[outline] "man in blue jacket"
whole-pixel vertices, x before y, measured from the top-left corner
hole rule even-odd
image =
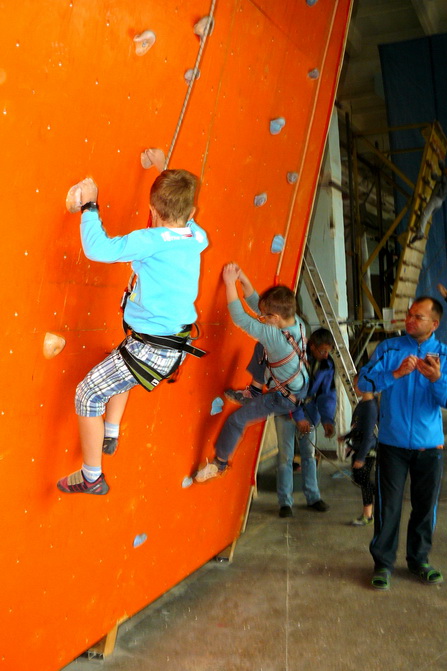
[[[293,463],[295,440],[295,434],[297,430],[301,464],[302,486],[308,507],[319,512],[326,512],[329,508],[328,504],[322,500],[318,484],[315,454],[316,427],[321,423],[327,438],[334,436],[334,421],[336,406],[336,393],[334,381],[334,364],[330,355],[334,346],[333,336],[327,329],[319,328],[311,334],[307,347],[307,353],[310,377],[308,395],[303,404],[298,406],[291,417],[275,417],[278,447],[277,489],[280,517],[291,517],[293,500]]]
[[[434,335],[442,316],[442,305],[435,299],[426,296],[416,299],[407,313],[405,323],[406,335],[386,340],[378,345],[369,363],[361,369],[358,384],[361,391],[381,392],[376,484],[375,521],[374,536],[369,548],[375,564],[372,586],[379,590],[389,589],[391,574],[395,563],[404,489],[408,473],[411,480],[411,511],[407,532],[406,559],[409,570],[427,585],[443,583],[443,575],[429,564],[428,556],[432,545],[442,473],[444,440],[441,409],[447,402],[447,346],[439,342]]]

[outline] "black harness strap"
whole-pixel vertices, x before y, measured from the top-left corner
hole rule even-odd
[[[179,355],[168,374],[164,375],[149,366],[129,352],[125,346],[125,339],[117,348],[121,355],[128,369],[137,381],[146,391],[150,392],[162,381],[169,378],[175,373],[179,366],[182,358],[181,353]]]

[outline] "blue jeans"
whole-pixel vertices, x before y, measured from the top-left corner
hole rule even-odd
[[[279,506],[293,506],[293,464],[296,424],[288,416],[276,416],[275,421],[278,445],[277,468],[277,490]],[[299,438],[299,447],[301,459],[302,488],[308,506],[321,499],[317,478],[317,471],[315,457],[315,428],[310,433]]]
[[[287,415],[295,410],[295,405],[279,392],[270,392],[256,397],[230,415],[225,422],[217,439],[215,446],[216,457],[223,461],[227,461],[233,453],[247,425],[259,422],[265,419],[270,415]]]

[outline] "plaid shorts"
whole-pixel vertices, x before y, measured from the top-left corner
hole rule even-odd
[[[104,415],[106,403],[112,396],[126,392],[139,383],[129,370],[118,350],[114,349],[103,361],[94,367],[77,387],[75,399],[76,413],[81,416],[92,417]],[[128,336],[125,341],[127,350],[163,376],[167,376],[181,355],[181,364],[187,354],[174,350],[154,347],[136,340],[132,336]]]

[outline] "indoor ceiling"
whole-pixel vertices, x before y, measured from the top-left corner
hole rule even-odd
[[[351,122],[355,130],[363,132],[385,128],[387,123],[378,45],[403,41],[441,33],[447,33],[447,0],[354,0],[352,16],[348,36],[344,61],[337,96],[337,101],[342,109],[351,113]]]

